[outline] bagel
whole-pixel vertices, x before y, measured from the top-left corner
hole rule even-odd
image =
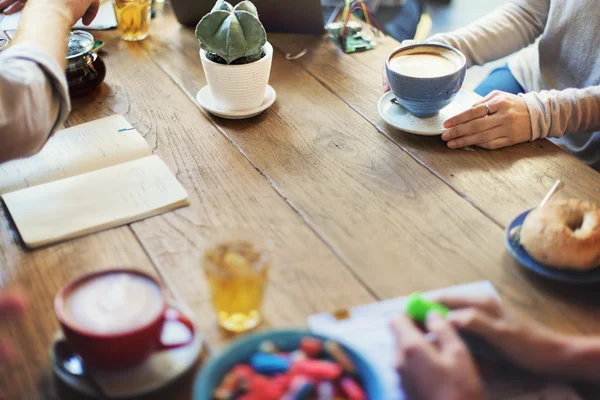
[[[600,267],[600,208],[591,203],[572,199],[551,202],[542,207],[532,210],[527,216],[521,228],[520,235],[520,245],[537,261],[552,268],[585,271]]]

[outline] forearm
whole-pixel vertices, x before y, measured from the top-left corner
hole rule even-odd
[[[16,38],[9,48],[0,54],[0,163],[33,154],[41,149],[53,131],[61,127],[70,110],[70,104],[65,73],[65,61],[69,23],[58,11],[35,6],[35,0],[27,7]]]
[[[549,91],[533,92],[521,95],[525,100],[530,113],[532,133],[532,139],[548,137],[559,137],[571,133],[588,133],[600,131],[600,85],[581,89],[568,89],[560,91],[553,90]]]
[[[35,0],[30,0],[24,10],[20,21],[20,25],[12,45],[24,44],[33,45],[42,49],[56,60],[64,70],[66,63],[67,45],[70,34],[72,17],[64,8],[44,4],[40,4]]]
[[[565,336],[560,339],[560,344],[557,348],[557,360],[555,366],[555,375],[572,380],[577,381],[593,383],[600,383],[600,338],[594,337],[583,337]]]
[[[461,50],[467,58],[468,66],[479,65],[507,56],[523,48],[532,43],[543,33],[547,19],[551,0],[514,0],[478,21],[466,27],[450,33],[434,35],[428,41],[444,43]]]

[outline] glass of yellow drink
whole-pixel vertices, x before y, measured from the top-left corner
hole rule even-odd
[[[151,0],[114,0],[118,24],[118,29],[123,39],[127,41],[137,41],[142,40],[148,37],[151,6]]]
[[[210,247],[204,254],[204,270],[212,292],[212,302],[217,315],[220,326],[229,331],[238,333],[247,331],[257,326],[261,320],[261,311],[264,291],[267,283],[268,271],[270,264],[270,256],[265,245],[257,245],[255,241],[236,239],[222,241]]]

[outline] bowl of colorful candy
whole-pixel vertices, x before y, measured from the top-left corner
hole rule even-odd
[[[382,379],[376,374],[375,369],[365,357],[349,347],[335,340],[303,330],[276,330],[245,337],[235,342],[222,353],[208,361],[196,380],[194,388],[194,400],[235,400],[326,399],[379,400],[384,398]]]

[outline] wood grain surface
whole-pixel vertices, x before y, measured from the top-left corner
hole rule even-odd
[[[229,121],[213,117],[213,122],[270,181],[276,189],[303,217],[307,222],[340,256],[377,296],[388,297],[479,279],[491,279],[507,300],[534,318],[566,331],[600,331],[600,327],[589,319],[589,314],[599,312],[591,298],[598,298],[593,290],[575,290],[557,291],[523,272],[504,250],[502,229],[450,186],[376,130],[372,125],[296,63],[286,60],[281,52],[275,52],[270,82],[278,92],[277,103],[260,117],[246,121]],[[192,98],[205,83],[202,68],[192,66],[198,62],[197,42],[191,30],[176,26],[168,14],[154,23],[157,34],[144,44],[152,58]]]
[[[161,278],[176,299],[190,307],[210,351],[217,351],[234,337],[218,330],[201,264],[202,252],[215,237],[242,231],[273,241],[273,262],[261,329],[304,325],[308,315],[435,288],[484,279],[492,280],[506,303],[525,315],[567,333],[600,334],[598,291],[592,287],[576,288],[550,283],[524,272],[503,248],[503,228],[515,214],[536,204],[557,177],[568,181],[564,195],[596,200],[600,197],[600,175],[546,140],[497,151],[449,151],[439,139],[410,136],[386,127],[377,115],[376,103],[380,96],[382,58],[399,43],[385,38],[376,51],[350,56],[342,54],[325,38],[294,35],[269,35],[275,49],[270,83],[277,91],[277,102],[260,116],[244,121],[228,121],[205,114],[194,102],[197,91],[206,84],[193,31],[177,24],[167,7],[152,23],[150,38],[140,43],[123,42],[116,31],[95,32],[96,38],[107,42],[102,55],[108,70],[104,85],[90,96],[75,100],[68,125],[78,124],[116,113],[125,115],[188,190],[191,206],[123,227],[31,252],[24,250],[5,210],[0,211],[0,281],[3,288],[21,286],[29,295],[30,309],[26,317],[2,323],[3,336],[14,344],[13,364],[0,368],[0,392],[9,400],[81,398],[54,381],[48,362],[48,350],[57,327],[52,305],[54,295],[67,281],[85,272],[117,266],[136,266]],[[147,399],[188,399],[196,367],[183,379]],[[294,62],[285,59],[285,52],[295,53],[308,47],[308,55]]]
[[[491,151],[474,147],[467,150],[450,150],[439,137],[423,137],[404,133],[386,124],[378,114],[377,103],[382,94],[382,70],[386,57],[400,44],[387,37],[382,38],[375,50],[346,56],[326,37],[298,35],[274,34],[269,36],[270,41],[277,50],[294,54],[305,48],[309,50],[305,56],[294,61],[366,119],[380,132],[409,154],[501,226],[506,226],[517,214],[539,203],[556,179],[562,179],[567,185],[560,197],[600,201],[600,174],[563,151],[548,140],[535,141],[495,151]]]

